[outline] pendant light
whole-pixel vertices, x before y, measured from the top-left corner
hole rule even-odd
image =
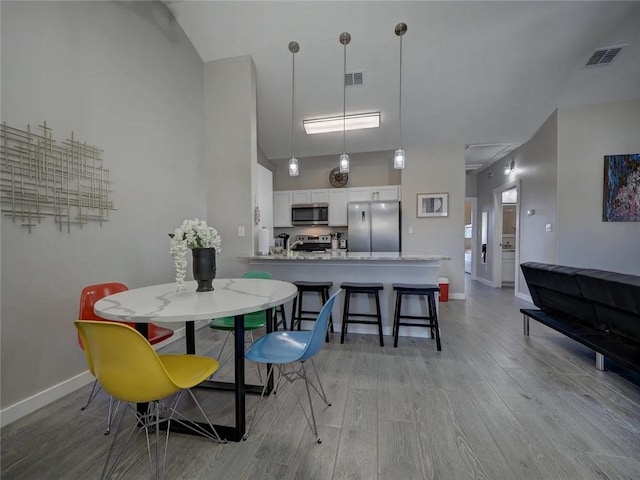
[[[343,89],[343,152],[339,159],[339,169],[340,173],[349,173],[349,156],[346,152],[346,76],[346,48],[351,40],[351,35],[347,32],[343,32],[339,38],[340,43],[344,46],[343,79],[342,77]]]
[[[296,41],[291,41],[288,46],[289,51],[292,53],[292,90],[291,113],[291,157],[288,166],[289,176],[299,176],[299,168],[298,161],[294,155],[294,147],[295,143],[294,138],[294,107],[295,85],[295,55],[299,50],[299,45]]]
[[[403,169],[405,166],[405,152],[402,146],[402,37],[407,31],[407,25],[404,23],[398,23],[395,28],[395,33],[400,39],[399,72],[399,146],[397,150],[395,150],[393,163],[394,169]]]

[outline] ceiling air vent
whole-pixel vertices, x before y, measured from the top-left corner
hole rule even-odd
[[[356,86],[363,85],[363,72],[352,72],[354,73],[349,73],[345,74],[345,86]]]
[[[590,67],[590,66],[605,65],[610,64],[622,49],[624,47],[628,44],[614,46],[601,48],[594,51],[594,52],[587,62],[585,66]]]

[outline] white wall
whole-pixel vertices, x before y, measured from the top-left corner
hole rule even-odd
[[[465,175],[465,197],[477,197],[477,175],[474,173],[470,173]]]
[[[519,263],[530,261],[548,263],[555,263],[557,258],[557,237],[560,227],[557,217],[557,177],[558,155],[557,144],[558,140],[557,121],[557,114],[555,111],[537,131],[533,138],[513,154],[516,167],[516,174],[521,180],[518,203],[520,224],[519,229]],[[521,271],[518,267],[519,283],[519,292],[528,295],[528,289]],[[527,210],[535,210],[535,214],[530,216],[526,215]],[[546,224],[551,224],[551,232],[546,231]]]
[[[169,252],[168,233],[185,218],[206,216],[206,186],[201,173],[203,153],[202,61],[165,6],[159,2],[1,2],[2,15],[2,121],[21,129],[47,121],[58,140],[67,138],[73,129],[75,137],[104,149],[104,165],[111,167],[116,210],[105,226],[91,225],[59,233],[51,220],[46,220],[31,233],[2,217],[2,338],[1,342],[2,409],[88,370],[84,356],[77,344],[73,322],[77,317],[80,290],[87,284],[119,280],[131,287],[173,281],[174,269]]]
[[[450,296],[464,296],[464,224],[465,176],[464,145],[433,147],[417,145],[405,145],[407,156],[406,166],[402,173],[402,250],[406,253],[440,254],[450,256],[451,260],[442,261],[441,275],[449,278],[450,286]],[[418,193],[449,193],[449,217],[425,218],[417,218],[417,197]],[[410,226],[414,229],[414,234],[409,233]]]
[[[640,275],[640,222],[602,222],[604,155],[640,153],[640,100],[626,102],[588,105],[562,109],[558,113],[558,233],[558,264],[604,269]]]
[[[247,269],[246,261],[238,260],[238,256],[247,256],[253,253],[254,224],[253,214],[257,182],[257,107],[255,66],[249,55],[204,63],[204,116],[207,210],[207,222],[217,228],[222,238],[222,255],[217,264],[219,277],[241,276]],[[238,237],[238,227],[245,227],[245,237]]]
[[[554,112],[529,141],[506,157],[477,173],[478,217],[480,219],[484,210],[489,212],[487,252],[487,264],[482,264],[479,254],[475,260],[478,277],[489,282],[493,282],[493,255],[503,255],[498,245],[502,238],[494,238],[494,189],[501,187],[519,180],[520,184],[518,207],[520,223],[519,230],[519,262],[536,261],[555,264],[557,255],[556,246],[557,231],[556,210],[557,184],[557,114]],[[512,160],[515,162],[515,172],[507,177],[503,172],[505,163]],[[528,290],[519,270],[519,293],[528,294]],[[535,208],[535,215],[527,216],[525,211]],[[552,225],[552,231],[547,233],[544,226],[548,223]],[[477,247],[479,253],[481,240],[478,236]]]

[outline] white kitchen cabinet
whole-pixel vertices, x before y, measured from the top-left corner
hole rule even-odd
[[[396,185],[388,186],[371,187],[372,200],[389,201],[395,201],[400,199],[399,191],[400,187]]]
[[[347,196],[348,202],[367,201],[372,200],[371,187],[357,187],[355,188],[347,188]]]
[[[292,204],[299,204],[322,203],[329,203],[329,198],[328,189],[313,189],[309,190],[295,190],[291,191],[292,195]]]
[[[329,189],[315,189],[310,191],[310,195],[311,203],[329,203]]]
[[[347,226],[347,202],[370,201],[374,200],[387,201],[393,201],[400,200],[400,186],[396,185],[386,185],[388,186],[359,187],[335,189],[319,189],[280,191],[274,192],[274,227],[291,227],[291,204],[329,203],[329,226]]]
[[[274,227],[292,227],[291,220],[291,208],[293,195],[293,191],[275,191],[273,194],[273,217]]]
[[[311,203],[311,195],[310,190],[295,190],[291,192],[292,194],[292,204],[307,204]]]
[[[329,226],[347,226],[347,189],[328,190],[329,204]]]
[[[387,186],[359,187],[347,189],[348,193],[348,202],[359,201],[396,201],[400,199],[400,187],[396,185],[389,185]]]
[[[502,284],[512,285],[515,281],[515,251],[502,251]]]

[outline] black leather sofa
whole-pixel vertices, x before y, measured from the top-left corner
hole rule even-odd
[[[525,335],[529,334],[529,317],[534,319],[560,332],[594,350],[596,354],[596,367],[603,371],[605,356],[627,368],[640,372],[640,276],[629,275],[594,269],[585,269],[541,263],[527,262],[520,265],[533,301],[539,309],[521,309]]]

